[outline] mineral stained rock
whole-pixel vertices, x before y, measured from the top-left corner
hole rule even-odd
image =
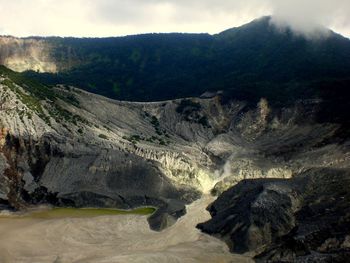
[[[221,193],[244,179],[263,178],[289,178],[303,170],[315,167],[344,168],[349,167],[349,148],[345,142],[334,138],[341,126],[335,123],[318,123],[315,117],[319,106],[317,101],[298,101],[294,106],[277,109],[269,106],[269,102],[263,98],[255,107],[243,101],[222,102],[220,95],[206,99],[192,98],[144,103],[115,101],[68,86],[49,87],[26,79],[3,67],[0,71],[0,208],[15,209],[25,209],[32,205],[47,204],[58,206],[133,208],[139,206],[153,206],[159,209],[149,220],[151,227],[157,231],[172,224],[186,212],[185,205],[199,198],[202,194]]]

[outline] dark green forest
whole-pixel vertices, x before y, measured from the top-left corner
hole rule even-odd
[[[138,101],[152,101],[194,96],[198,96],[207,91],[224,91],[224,99],[242,99],[254,103],[262,97],[266,97],[271,103],[278,106],[293,103],[297,100],[323,98],[328,111],[336,110],[340,112],[344,110],[341,105],[332,105],[334,101],[347,101],[350,97],[349,87],[350,81],[350,40],[330,31],[329,36],[316,39],[309,39],[288,30],[281,31],[270,25],[270,17],[264,17],[238,28],[233,28],[216,35],[202,34],[150,34],[111,38],[88,38],[84,39],[70,38],[50,38],[46,39],[54,46],[53,55],[61,70],[58,74],[42,74],[35,72],[23,73],[49,85],[61,83],[73,85],[115,99]]]

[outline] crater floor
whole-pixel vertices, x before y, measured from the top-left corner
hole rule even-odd
[[[202,233],[194,227],[199,223],[209,219],[209,214],[205,209],[207,205],[213,201],[213,197],[205,196],[187,207],[188,213],[183,217],[179,219],[177,223],[161,232],[155,232],[150,230],[147,220],[147,216],[137,215],[123,215],[86,218],[43,219],[33,218],[28,218],[17,220],[2,218],[0,226],[0,261],[4,263],[29,263],[33,262],[42,263],[75,263],[82,262],[86,263],[149,262],[228,262],[252,262],[249,257],[231,254],[224,242]]]

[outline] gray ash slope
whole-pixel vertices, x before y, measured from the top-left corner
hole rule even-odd
[[[335,123],[319,123],[315,121],[320,105],[318,100],[298,101],[289,108],[271,108],[268,101],[263,99],[253,107],[242,101],[221,102],[219,95],[206,99],[193,98],[151,103],[123,102],[112,100],[71,87],[61,86],[50,88],[25,78],[9,70],[1,68],[1,94],[0,121],[1,127],[0,184],[0,205],[5,208],[25,209],[30,206],[44,203],[62,206],[85,206],[129,208],[147,205],[159,207],[158,212],[149,219],[152,229],[160,230],[174,223],[177,218],[185,213],[185,205],[210,192],[220,194],[243,179],[270,178],[290,178],[307,169],[314,168],[345,169],[349,168],[349,148],[346,139],[337,137],[342,126]]]

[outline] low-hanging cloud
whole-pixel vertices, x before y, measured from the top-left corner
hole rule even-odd
[[[0,0],[0,24],[3,29],[2,33],[19,36],[38,35],[83,36],[110,36],[152,32],[202,32],[217,33],[225,29],[243,24],[255,18],[265,15],[273,15],[273,23],[282,28],[287,24],[296,32],[309,35],[319,31],[323,25],[350,37],[350,0],[344,0],[239,0],[109,0]]]
[[[330,27],[336,29],[346,29],[342,33],[348,34],[348,28],[350,20],[348,15],[350,12],[350,0],[335,0],[331,1],[327,0],[301,0],[285,1],[271,0],[272,12],[274,16],[272,21],[279,26],[288,25],[295,31],[301,33],[310,35],[321,32],[323,27]]]

